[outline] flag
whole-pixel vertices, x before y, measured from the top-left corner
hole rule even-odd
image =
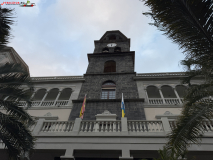
[[[84,115],[85,109],[86,99],[86,95],[85,95],[83,103],[81,109],[79,117],[80,117],[82,120]]]
[[[122,117],[126,116],[125,115],[125,106],[123,96],[123,92],[122,94],[122,98],[121,105],[122,113]]]

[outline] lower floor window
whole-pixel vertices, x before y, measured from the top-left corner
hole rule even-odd
[[[115,99],[115,89],[102,89],[102,92],[101,99]]]

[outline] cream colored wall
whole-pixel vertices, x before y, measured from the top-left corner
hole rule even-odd
[[[144,108],[146,117],[146,120],[156,120],[155,116],[158,115],[162,115],[167,111],[168,111],[175,115],[179,115],[181,111],[181,108]]]
[[[49,112],[50,112],[52,116],[58,116],[58,120],[56,121],[68,121],[69,116],[71,111],[71,109],[48,109],[46,110],[27,110],[28,113],[32,116],[43,116]]]

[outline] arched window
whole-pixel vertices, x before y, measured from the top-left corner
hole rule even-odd
[[[121,52],[121,48],[119,47],[115,47],[114,52]]]
[[[63,89],[63,90],[60,95],[58,99],[59,100],[69,100],[71,95],[72,91],[70,88],[67,88]]]
[[[106,81],[108,82],[104,82],[102,86],[101,100],[102,99],[115,99],[116,91],[115,93],[116,86],[114,82],[112,81]]]
[[[116,62],[112,60],[105,62],[104,67],[104,72],[116,72]]]
[[[177,98],[172,87],[170,86],[165,85],[161,87],[161,90],[164,98]]]
[[[105,53],[109,52],[109,48],[105,47],[102,51],[104,53]]]
[[[148,98],[161,98],[159,91],[159,89],[155,86],[148,86],[147,89]]]
[[[41,101],[46,93],[46,89],[41,89],[37,91],[34,96],[32,100],[35,101]]]
[[[56,98],[59,92],[59,89],[57,88],[53,88],[55,89],[51,89],[48,93],[44,101],[54,101]]]

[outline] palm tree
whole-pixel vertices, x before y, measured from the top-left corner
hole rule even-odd
[[[213,100],[209,99],[204,100],[202,99],[213,95],[213,30],[213,0],[143,0],[146,6],[150,8],[149,12],[143,14],[151,16],[154,21],[153,25],[157,27],[161,31],[170,39],[175,43],[177,43],[185,55],[185,59],[181,62],[185,67],[187,78],[183,80],[183,83],[188,84],[189,87],[186,95],[184,99],[184,103],[182,113],[177,122],[177,126],[169,136],[169,140],[165,147],[169,150],[174,149],[177,155],[182,155],[192,143],[199,143],[204,132],[203,121],[213,119]],[[191,85],[191,81],[193,78],[198,76],[203,78],[203,84],[196,86]]]
[[[9,152],[10,159],[18,159],[18,157],[22,155],[27,151],[33,149],[35,139],[32,136],[29,127],[33,125],[34,121],[30,115],[24,110],[24,108],[19,107],[19,100],[26,101],[29,107],[31,103],[29,100],[32,92],[32,88],[29,85],[30,78],[28,73],[25,72],[20,65],[16,64],[8,64],[8,63],[0,67],[0,106],[6,110],[6,113],[0,112],[0,138],[5,145]]]
[[[26,101],[28,108],[31,104],[29,100],[31,95],[32,91],[29,74],[26,70],[22,68],[20,64],[11,64],[7,63],[5,64],[0,64],[0,107],[4,107],[2,108],[5,109],[5,112],[0,112],[0,139],[5,145],[8,150],[9,154],[9,159],[16,160],[20,159],[21,156],[33,149],[35,140],[31,134],[30,130],[28,128],[35,123],[31,116],[22,108],[19,107],[19,101],[22,100]],[[3,10],[0,5],[0,52],[6,45],[11,37],[10,31],[10,27],[13,23],[11,15],[13,10],[5,8]]]
[[[11,31],[10,33],[11,28],[10,26],[15,22],[11,19],[15,17],[12,17],[13,13],[14,15],[14,9],[2,8],[1,9],[1,4],[0,7],[0,49],[1,49],[8,43],[10,38],[11,38]]]

